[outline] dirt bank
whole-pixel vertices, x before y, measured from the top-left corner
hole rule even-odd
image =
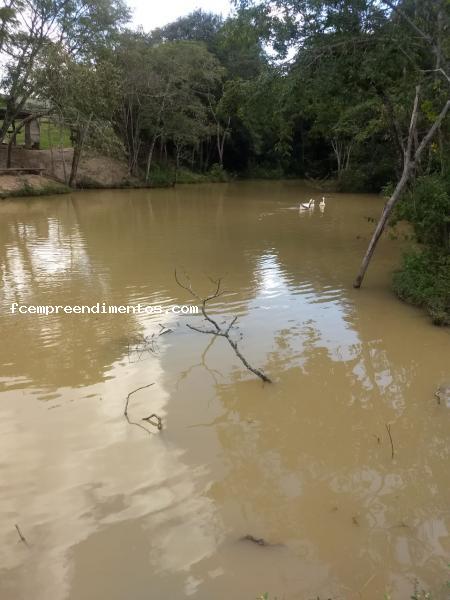
[[[50,194],[57,194],[69,192],[70,190],[67,186],[53,179],[44,176],[27,174],[21,174],[19,175],[0,175],[0,199],[16,196],[34,196]]]
[[[86,153],[80,162],[77,179],[78,187],[120,187],[130,183],[126,162],[105,156],[91,155]],[[43,169],[52,179],[56,179],[62,183],[66,183],[69,177],[73,153],[73,148],[45,150],[32,150],[21,147],[14,147],[12,155],[12,168],[36,168]],[[6,146],[0,146],[0,168],[6,168]]]

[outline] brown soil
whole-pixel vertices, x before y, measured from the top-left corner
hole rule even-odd
[[[119,187],[130,182],[125,161],[103,156],[85,154],[80,161],[77,179],[79,187],[87,186],[92,187]],[[33,150],[18,146],[13,149],[11,167],[16,168],[37,168],[44,169],[49,176],[63,183],[67,181],[70,173],[73,152],[72,148],[45,150]],[[0,168],[4,168],[6,164],[6,147],[0,145]]]
[[[0,198],[6,198],[11,196],[28,195],[55,194],[69,191],[68,188],[59,182],[44,176],[29,174],[22,174],[18,175],[0,175]]]

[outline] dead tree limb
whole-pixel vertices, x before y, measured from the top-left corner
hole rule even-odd
[[[394,458],[394,446],[392,437],[391,432],[391,425],[389,424],[385,424],[385,426],[389,436],[391,447],[391,454],[393,460]]]
[[[151,424],[157,427],[159,429],[157,430],[162,430],[162,421],[160,417],[154,413],[149,416],[142,419],[144,421],[146,421]],[[155,418],[156,422],[153,420]]]
[[[404,160],[403,171],[400,179],[397,184],[393,193],[385,205],[362,262],[358,275],[353,283],[353,287],[360,288],[370,261],[390,215],[394,207],[398,202],[420,159],[422,152],[428,145],[445,118],[450,108],[450,100],[447,101],[435,121],[413,153],[414,142],[417,132],[417,127],[418,111],[420,92],[420,86],[417,86],[413,109],[410,124],[407,142],[404,153]]]
[[[28,545],[28,543],[26,539],[22,533],[20,529],[18,524],[15,524],[15,529],[16,529],[19,536],[21,542],[23,542],[27,547]]]
[[[124,410],[124,415],[127,421],[130,425],[134,425],[144,430],[149,434],[151,433],[148,429],[139,423],[134,421],[130,420],[128,413],[128,409],[129,403],[131,396],[141,390],[145,389],[154,385],[154,382],[146,385],[139,387],[132,391],[127,395]],[[159,428],[157,430],[162,430],[162,420],[157,414],[153,414],[148,417],[142,419]],[[156,423],[151,419],[156,418]]]
[[[241,353],[236,342],[230,336],[230,332],[237,320],[237,315],[233,318],[226,328],[222,328],[208,313],[206,308],[207,302],[219,297],[225,293],[221,288],[221,279],[211,281],[216,285],[214,293],[203,299],[193,288],[189,280],[188,285],[182,283],[179,279],[175,268],[175,279],[178,285],[190,293],[190,295],[200,302],[202,314],[205,320],[211,324],[213,328],[206,329],[193,326],[188,324],[187,327],[192,330],[201,333],[225,338],[237,356],[247,369],[253,373],[265,383],[272,383],[272,380],[259,369],[252,366]]]

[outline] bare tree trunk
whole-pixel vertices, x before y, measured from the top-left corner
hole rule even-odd
[[[59,144],[62,161],[64,179],[64,183],[67,185],[68,180],[67,179],[67,174],[65,157],[63,139],[63,124],[62,117],[60,117],[59,130]]]
[[[84,125],[78,126],[75,141],[73,153],[71,171],[69,179],[69,187],[76,187],[76,181],[78,170],[80,160],[84,144],[88,131],[92,117],[92,113],[89,117],[88,122]]]
[[[71,170],[69,178],[69,187],[76,187],[76,179],[78,171],[79,162],[81,154],[81,142],[80,140],[81,134],[79,131],[76,135],[75,141],[73,149],[73,155],[72,159]]]
[[[53,146],[51,132],[51,123],[49,119],[47,123],[48,138],[50,150],[51,164],[51,170],[53,177],[55,174],[55,164],[53,150]]]
[[[7,169],[11,168],[12,162],[12,148],[15,143],[17,132],[16,130],[13,135],[11,137],[8,143],[7,150],[6,167]]]
[[[352,142],[349,142],[346,152],[345,169],[346,170],[348,170],[350,166],[350,159],[352,147]]]
[[[413,166],[410,161],[404,168],[401,178],[397,184],[394,192],[385,206],[362,262],[360,271],[352,287],[358,288],[361,286],[364,276],[373,254],[379,239],[383,231],[389,216],[391,212],[401,195],[409,179]]]
[[[225,141],[230,129],[231,117],[229,117],[226,126],[223,130],[218,120],[217,123],[217,145],[219,160],[220,167],[223,167],[223,163],[224,149]]]
[[[179,169],[180,163],[180,158],[182,147],[182,146],[177,144],[176,147],[176,161],[174,179],[174,184],[178,183],[177,182]]]
[[[439,128],[447,113],[450,108],[450,100],[446,103],[441,112],[413,154],[412,151],[416,133],[420,87],[421,86],[417,86],[413,109],[411,119],[407,143],[404,155],[404,165],[402,175],[392,195],[386,204],[372,237],[365,255],[362,262],[359,273],[354,282],[353,287],[360,288],[370,261],[392,210],[400,198],[403,191],[418,163],[423,150],[427,147],[436,132]]]
[[[149,181],[151,165],[155,146],[157,139],[158,135],[154,135],[151,143],[147,158],[146,172],[146,176],[145,179],[146,183]]]
[[[342,169],[341,160],[341,148],[339,142],[337,138],[335,138],[331,140],[332,147],[336,157],[337,163],[337,167],[338,179],[340,179]]]

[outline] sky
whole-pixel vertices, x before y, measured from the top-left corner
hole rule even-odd
[[[230,10],[230,0],[126,0],[133,12],[133,22],[135,26],[142,26],[145,31],[150,31],[155,28],[176,20],[179,17],[190,13],[197,9],[201,9],[208,12],[218,13],[226,16]]]

